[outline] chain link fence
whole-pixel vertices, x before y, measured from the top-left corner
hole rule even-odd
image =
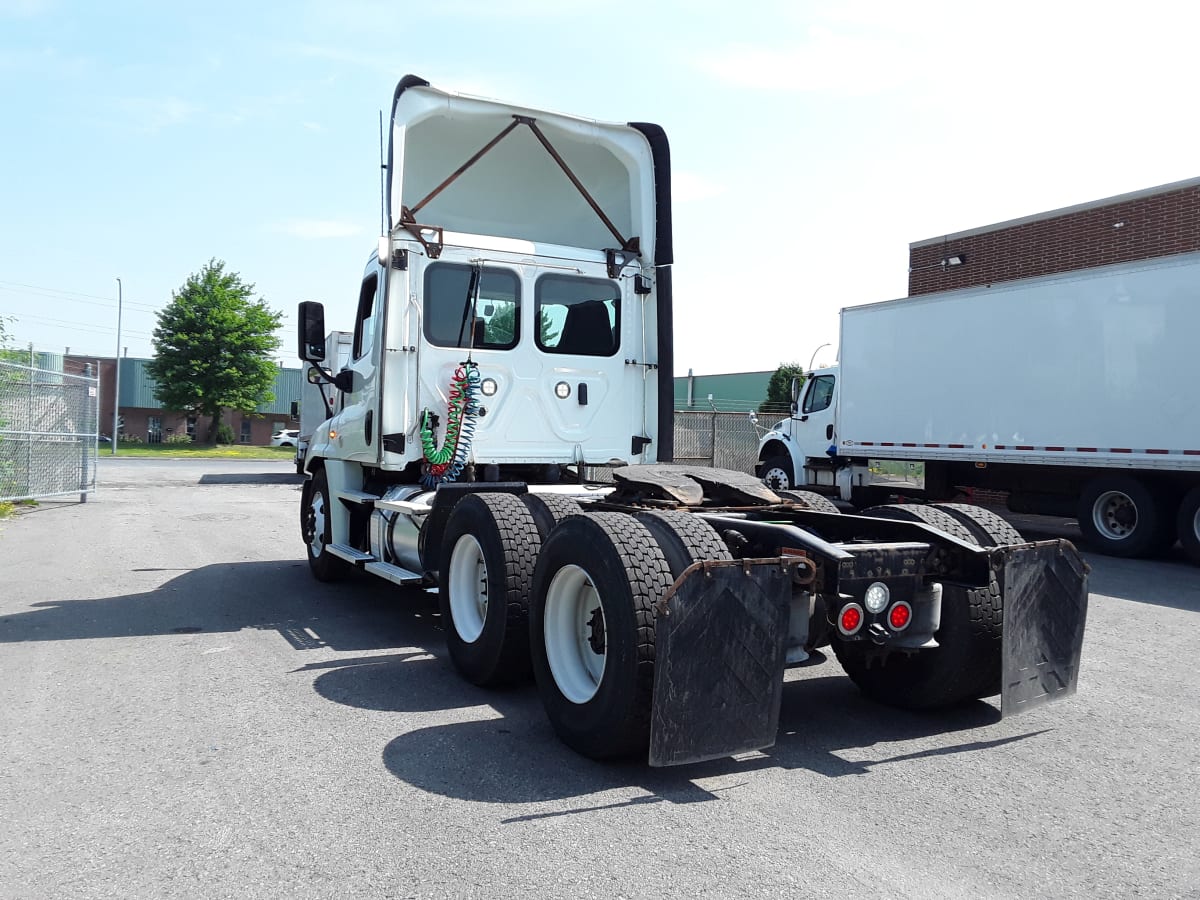
[[[88,492],[95,488],[98,448],[99,378],[75,375],[0,361],[0,501],[50,497],[78,493],[81,501],[86,501]]]
[[[676,410],[674,416],[674,458],[676,463],[736,470],[753,474],[757,459],[760,432],[745,412],[683,411]]]

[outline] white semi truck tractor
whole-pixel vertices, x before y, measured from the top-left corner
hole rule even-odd
[[[592,758],[641,755],[654,766],[687,763],[770,746],[775,738],[785,667],[820,662],[830,646],[862,691],[884,702],[912,708],[937,708],[999,693],[1006,714],[1072,693],[1075,688],[1087,601],[1084,566],[1069,542],[1026,543],[978,510],[940,530],[920,522],[844,515],[816,493],[775,493],[747,473],[672,466],[672,338],[670,165],[667,138],[657,125],[600,122],[451,93],[407,75],[394,91],[386,156],[382,236],[361,280],[349,362],[337,372],[324,365],[326,328],[320,303],[300,304],[300,353],[311,380],[333,383],[339,391],[336,411],[314,431],[304,461],[301,524],[311,572],[325,582],[359,569],[404,587],[437,589],[450,662],[468,680],[484,687],[534,676],[552,727],[569,746]]]

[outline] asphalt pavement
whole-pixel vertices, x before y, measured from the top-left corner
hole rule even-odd
[[[101,458],[98,488],[87,503],[47,502],[0,527],[0,898],[516,897],[1200,897],[1200,666],[1200,570],[1181,560],[1124,561],[1091,555],[1091,604],[1078,695],[1068,700],[1001,721],[995,698],[946,714],[920,715],[887,709],[862,698],[835,662],[787,673],[778,743],[766,752],[669,770],[584,760],[556,741],[531,684],[496,693],[459,680],[448,661],[433,596],[363,576],[341,585],[319,585],[308,573],[298,532],[299,481],[285,462],[111,460]],[[1068,521],[1040,521],[1032,529],[1071,531]]]

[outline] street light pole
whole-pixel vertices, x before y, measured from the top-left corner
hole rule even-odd
[[[114,370],[113,419],[111,437],[111,456],[117,456],[119,409],[120,367],[121,333],[121,326],[123,299],[123,289],[121,279],[117,276],[116,281],[118,285],[118,313],[116,354],[114,362]]]
[[[831,346],[831,343],[826,342],[817,347],[810,358],[810,363],[807,371],[811,373],[815,359],[816,354],[823,348]]]

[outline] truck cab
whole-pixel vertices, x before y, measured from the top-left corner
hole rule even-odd
[[[789,490],[799,487],[833,495],[837,487],[835,473],[836,445],[835,420],[837,393],[838,367],[832,366],[814,370],[805,377],[793,379],[791,416],[774,424],[760,440],[757,473],[773,489]]]

